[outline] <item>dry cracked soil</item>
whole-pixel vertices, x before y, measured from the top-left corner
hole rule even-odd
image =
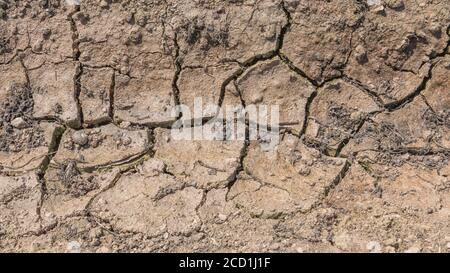
[[[75,0],[0,0],[0,252],[450,252],[450,2],[446,0]],[[196,98],[218,105],[280,105],[280,141],[274,149],[264,149],[264,139],[193,141],[173,139],[169,128],[180,118],[172,115],[173,106],[182,104],[192,107]],[[205,113],[204,120],[212,118],[215,113]]]

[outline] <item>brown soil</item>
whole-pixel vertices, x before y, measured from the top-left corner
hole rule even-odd
[[[23,1],[0,0],[0,252],[406,252],[450,252],[450,2],[446,0],[245,0],[223,1],[139,0]],[[281,139],[275,149],[267,151],[261,143],[265,140],[227,141],[181,141],[173,139],[168,128],[178,119],[171,115],[172,106],[183,104],[191,107],[198,96],[205,104],[230,105],[280,105]],[[205,113],[207,121],[215,113]]]

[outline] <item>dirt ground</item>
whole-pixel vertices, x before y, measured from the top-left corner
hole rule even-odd
[[[450,2],[446,0],[70,0],[0,0],[0,252],[450,252]],[[272,150],[264,150],[260,140],[230,141],[174,140],[168,129],[178,119],[171,114],[172,107],[181,104],[191,106],[199,96],[206,103],[223,105],[280,104],[280,121],[288,125],[281,130],[280,143]]]

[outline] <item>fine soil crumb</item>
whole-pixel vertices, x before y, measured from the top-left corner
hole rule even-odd
[[[31,118],[34,105],[33,102],[32,92],[30,88],[25,86],[15,86],[9,90],[6,100],[0,103],[0,151],[7,152],[17,152],[41,146],[46,144],[42,130],[33,126],[37,123]],[[18,120],[23,124],[19,126],[14,123]]]
[[[81,172],[77,169],[76,162],[70,161],[65,164],[61,165],[59,170],[57,174],[62,183],[65,188],[66,193],[71,195],[76,198],[86,195],[88,193],[100,187],[94,180],[94,176],[85,177],[81,177]]]

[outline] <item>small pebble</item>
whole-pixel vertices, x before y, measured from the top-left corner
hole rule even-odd
[[[88,137],[85,132],[80,131],[76,131],[78,132],[73,133],[72,138],[73,142],[77,144],[82,146],[87,144],[88,142]]]
[[[379,5],[381,4],[381,0],[367,0],[367,4],[370,6]]]
[[[384,15],[385,13],[385,9],[383,5],[380,5],[376,7],[373,10],[373,12],[380,15]]]
[[[392,9],[397,10],[404,8],[404,4],[403,0],[387,0],[386,2],[385,0],[386,5],[390,8]]]
[[[362,64],[367,62],[368,61],[366,49],[361,45],[358,45],[355,49],[355,57],[359,64]]]
[[[375,241],[370,241],[372,242],[367,243],[366,247],[368,251],[369,250],[372,253],[381,253],[382,249],[381,245],[380,243]]]
[[[100,3],[100,7],[105,8],[109,7],[109,3],[105,0],[102,0]]]
[[[16,128],[19,129],[23,129],[27,127],[28,127],[28,125],[23,118],[19,117],[11,121],[11,125]]]
[[[218,214],[218,216],[219,220],[224,221],[226,221],[228,217],[227,215],[223,214]]]
[[[75,241],[72,241],[67,244],[67,249],[69,253],[81,253],[81,244],[79,242]]]
[[[125,122],[121,122],[119,126],[120,128],[125,129],[130,127],[131,125],[131,123],[127,121],[123,121]]]
[[[67,5],[72,6],[79,6],[81,1],[82,0],[66,0]]]

